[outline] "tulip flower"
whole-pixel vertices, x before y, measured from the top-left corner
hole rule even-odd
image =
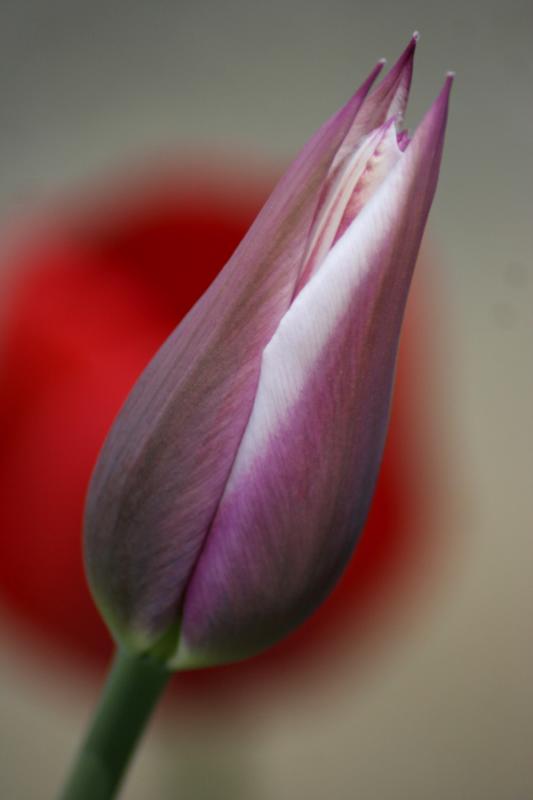
[[[401,324],[410,281],[436,185],[442,153],[451,75],[411,139],[401,126],[411,84],[415,37],[375,91],[370,89],[382,67],[381,61],[347,104],[318,130],[282,179],[232,258],[149,364],[132,391],[109,434],[93,474],[86,507],[85,559],[92,592],[116,639],[130,652],[150,653],[174,670],[228,662],[251,656],[288,634],[314,610],[336,583],[355,546],[370,505],[385,440]]]

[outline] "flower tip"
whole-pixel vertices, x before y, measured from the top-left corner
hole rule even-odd
[[[451,71],[446,73],[444,84],[434,104],[437,114],[442,113],[444,116],[444,120],[446,119],[448,108],[451,91],[455,76],[455,72]]]
[[[407,76],[409,84],[412,71],[414,58],[418,36],[419,35],[415,32],[398,58],[391,68],[383,83],[392,86],[396,85],[398,81],[402,79],[402,76]]]
[[[408,93],[412,75],[415,52],[418,38],[418,33],[413,34],[413,35],[388,74],[387,78],[393,84],[399,81],[407,81],[407,95]],[[408,100],[406,95],[405,102]]]
[[[438,117],[443,114],[446,116],[449,103],[450,95],[456,72],[450,71],[446,73],[444,82],[441,89],[428,113],[428,117]]]
[[[409,147],[414,157],[417,151],[423,151],[427,147],[434,148],[436,143],[440,142],[438,148],[442,148],[443,139],[447,121],[449,101],[452,86],[455,74],[452,72],[448,72],[443,85],[435,100],[426,113],[422,121],[416,130],[412,141],[414,148]]]
[[[453,71],[448,71],[445,76],[444,84],[440,94],[443,101],[447,104],[455,77],[456,73]]]
[[[365,83],[369,88],[375,81],[381,72],[384,66],[387,62],[385,58],[380,58],[376,63],[374,67],[370,73]]]
[[[414,31],[405,49],[401,55],[400,58],[401,61],[406,61],[410,59],[414,56],[414,52],[420,36],[419,31]]]

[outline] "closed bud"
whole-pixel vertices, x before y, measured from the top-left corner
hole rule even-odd
[[[451,76],[411,139],[401,126],[411,80],[416,35],[375,91],[369,91],[382,66],[381,62],[347,104],[318,130],[283,177],[232,258],[153,359],[132,390],[105,443],[92,478],[86,508],[85,554],[88,576],[96,601],[118,641],[136,652],[150,652],[175,669],[223,663],[253,655],[283,637],[306,618],[331,590],[349,559],[365,521],[375,485],[385,439],[401,324],[412,273],[440,169]]]

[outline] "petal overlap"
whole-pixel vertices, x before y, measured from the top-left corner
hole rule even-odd
[[[231,260],[156,355],[132,390],[106,441],[91,482],[86,511],[86,566],[95,597],[118,633],[144,646],[157,639],[174,619],[187,577],[200,549],[237,450],[254,399],[262,351],[289,306],[302,261],[304,246],[317,205],[317,189],[321,186],[339,146],[353,122],[383,64],[379,63],[347,104],[319,129],[281,180]]]
[[[249,657],[284,636],[310,614],[331,589],[345,567],[365,521],[377,475],[386,434],[400,328],[414,264],[436,186],[442,152],[451,77],[411,139],[401,127],[410,89],[416,35],[375,90],[370,89],[383,65],[380,61],[354,96],[318,130],[283,177],[231,259],[159,351],[135,385],[106,440],[90,483],[85,520],[85,559],[92,592],[116,639],[136,651],[157,653],[172,668],[185,668]]]
[[[264,352],[260,379],[253,410],[224,493],[186,594],[183,623],[183,643],[175,662],[197,658],[220,661],[250,655],[275,641],[300,623],[325,598],[346,564],[366,518],[382,454],[388,418],[398,340],[410,280],[436,184],[442,149],[450,84],[450,79],[416,132],[410,146],[289,309]]]

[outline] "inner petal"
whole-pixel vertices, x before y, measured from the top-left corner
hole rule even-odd
[[[345,231],[384,180],[392,168],[402,156],[402,151],[399,147],[394,117],[378,128],[364,138],[358,148],[346,157],[343,161],[326,179],[324,201],[310,233],[304,264],[296,291],[297,294],[320,267],[330,249]]]

